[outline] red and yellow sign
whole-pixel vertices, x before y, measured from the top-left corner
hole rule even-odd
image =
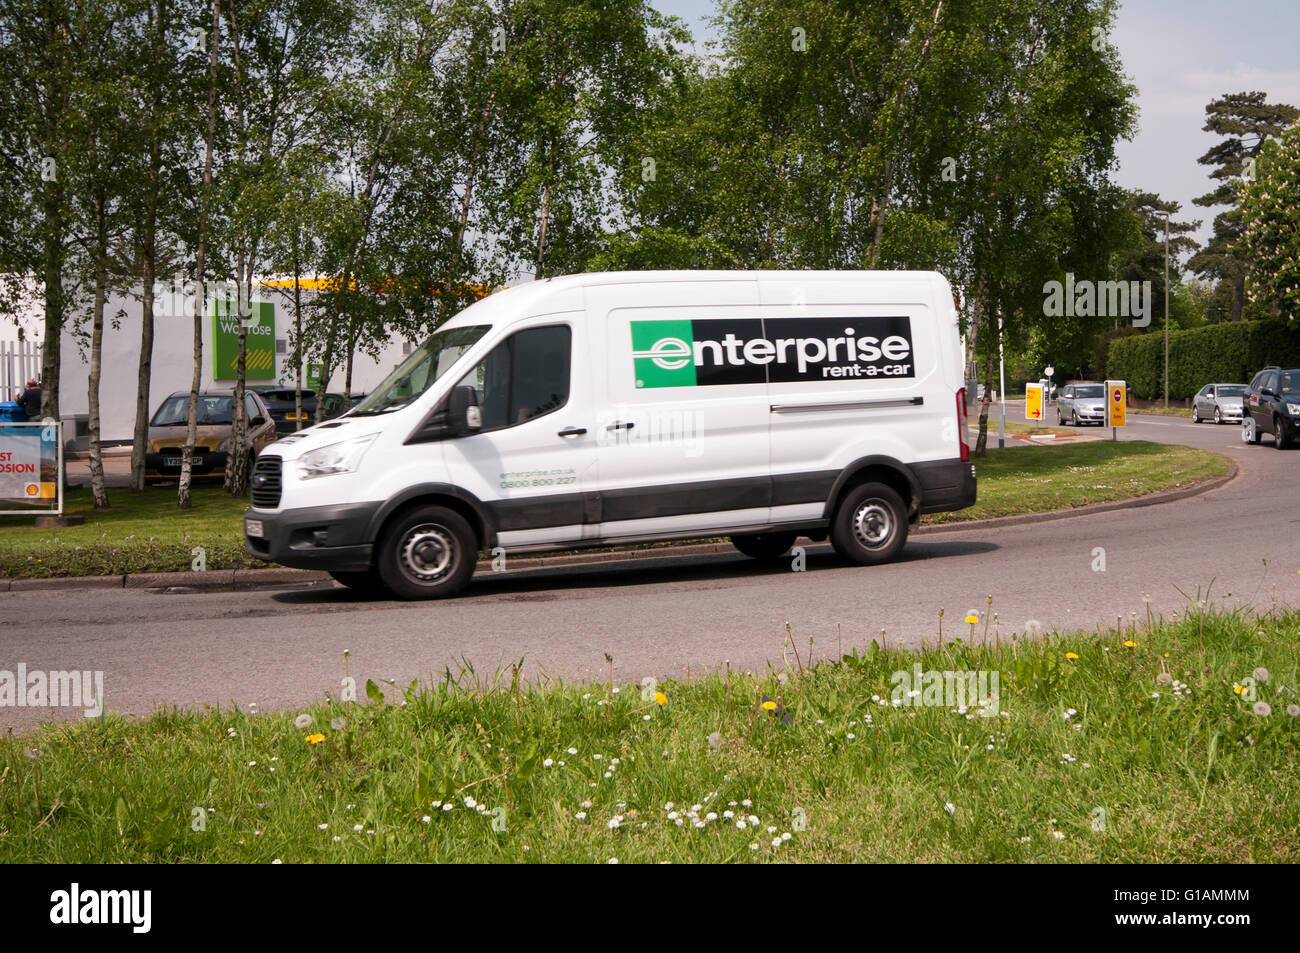
[[[1027,383],[1026,388],[1025,414],[1027,420],[1041,421],[1044,416],[1043,386],[1038,383]]]
[[[1106,404],[1107,410],[1107,426],[1118,427],[1126,426],[1126,382],[1122,381],[1112,380],[1105,383],[1107,398]]]

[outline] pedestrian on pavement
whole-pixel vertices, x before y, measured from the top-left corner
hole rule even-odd
[[[36,379],[28,379],[27,388],[23,394],[20,402],[28,418],[34,420],[39,418],[41,410],[42,390]]]

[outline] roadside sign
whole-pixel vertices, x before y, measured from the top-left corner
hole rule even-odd
[[[30,514],[37,515],[58,515],[62,513],[62,422],[31,422],[0,424],[0,515]]]
[[[1109,380],[1105,382],[1107,397],[1106,405],[1107,411],[1106,425],[1113,427],[1126,426],[1126,382],[1117,380]]]
[[[1039,421],[1043,420],[1044,396],[1044,390],[1041,383],[1026,383],[1026,397],[1025,410],[1026,420],[1034,420]]]

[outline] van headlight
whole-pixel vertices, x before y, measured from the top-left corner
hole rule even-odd
[[[297,469],[299,478],[305,480],[328,475],[355,471],[365,451],[378,434],[370,434],[316,449],[305,454],[297,460]]]

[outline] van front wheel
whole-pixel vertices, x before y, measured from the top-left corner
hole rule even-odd
[[[731,541],[738,551],[747,556],[761,560],[773,560],[779,558],[789,551],[797,538],[797,534],[792,532],[778,532],[774,533],[742,534],[730,536]]]
[[[378,569],[383,580],[398,597],[410,600],[444,598],[455,594],[465,587],[474,571],[477,553],[474,534],[465,520],[458,514],[444,507],[429,505],[412,510],[395,521],[383,535],[378,556]]]
[[[892,488],[880,483],[867,483],[850,490],[842,500],[832,521],[830,538],[835,549],[843,558],[860,565],[882,563],[894,558],[904,546],[908,531],[906,512],[902,499]]]

